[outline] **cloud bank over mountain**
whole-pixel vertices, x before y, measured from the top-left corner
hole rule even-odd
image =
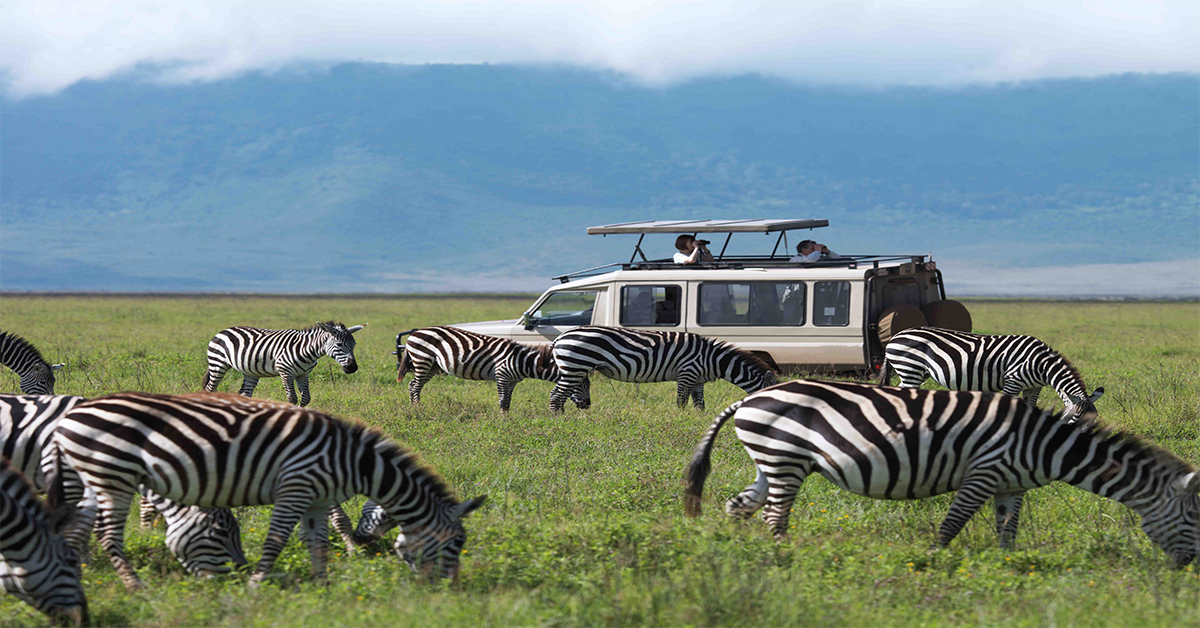
[[[1200,5],[1193,1],[1159,1],[1015,2],[1011,0],[861,1],[617,0],[568,2],[551,0],[411,0],[380,3],[366,0],[210,0],[49,2],[18,0],[0,6],[2,83],[9,97],[53,93],[82,79],[101,80],[124,74],[165,82],[213,81],[251,71],[326,65],[349,61],[400,63],[548,63],[617,71],[651,84],[671,84],[701,76],[757,73],[805,83],[866,86],[949,85],[1105,75],[1114,73],[1195,71],[1200,53]]]

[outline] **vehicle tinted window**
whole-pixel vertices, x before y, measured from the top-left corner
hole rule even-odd
[[[814,324],[818,326],[848,326],[849,320],[850,282],[841,281],[819,281],[814,283],[813,292],[813,306]]]
[[[705,282],[700,285],[697,318],[700,325],[709,326],[799,326],[805,323],[806,284],[802,282],[753,282],[741,283]]]
[[[538,308],[533,314],[539,325],[571,326],[586,325],[591,323],[597,292],[571,292],[558,292],[551,295]]]
[[[677,326],[680,320],[682,289],[678,286],[673,285],[659,286],[639,285],[635,286],[623,286],[621,294],[620,324],[628,326]]]
[[[920,287],[916,280],[911,278],[889,280],[883,287],[882,291],[883,307],[906,304],[921,307]]]

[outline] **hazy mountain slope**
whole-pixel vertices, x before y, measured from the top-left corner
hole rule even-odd
[[[1143,263],[1198,256],[1199,83],[1196,76],[1122,76],[954,90],[903,89],[875,92],[808,88],[756,77],[703,80],[665,89],[642,88],[614,75],[566,69],[501,66],[396,66],[352,64],[321,71],[283,73],[186,86],[159,86],[126,79],[76,85],[55,96],[0,102],[0,289],[119,289],[394,290],[530,285],[530,279],[626,257],[631,240],[585,238],[584,226],[644,217],[829,217],[835,226],[820,236],[845,251],[934,252],[964,261],[1040,266],[1121,261]]]

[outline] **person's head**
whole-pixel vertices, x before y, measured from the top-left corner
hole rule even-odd
[[[811,240],[802,240],[797,246],[797,252],[801,255],[809,255],[815,250],[817,245],[815,241]]]
[[[685,234],[677,237],[675,244],[677,250],[686,253],[690,253],[695,247],[695,237]]]

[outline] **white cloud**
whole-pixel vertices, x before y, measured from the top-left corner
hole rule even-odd
[[[401,63],[568,63],[628,72],[649,82],[668,82],[703,74],[756,72],[809,82],[872,85],[903,84],[943,85],[1127,72],[1195,71],[1200,68],[1200,4],[1193,1],[1004,1],[762,1],[728,0],[590,1],[521,0],[475,1],[265,0],[260,2],[176,0],[58,2],[50,0],[17,0],[0,6],[0,54],[7,91],[15,96],[52,92],[83,78],[100,79],[140,66],[155,67],[164,81],[211,80],[253,69],[273,69],[297,62],[375,61]]]

